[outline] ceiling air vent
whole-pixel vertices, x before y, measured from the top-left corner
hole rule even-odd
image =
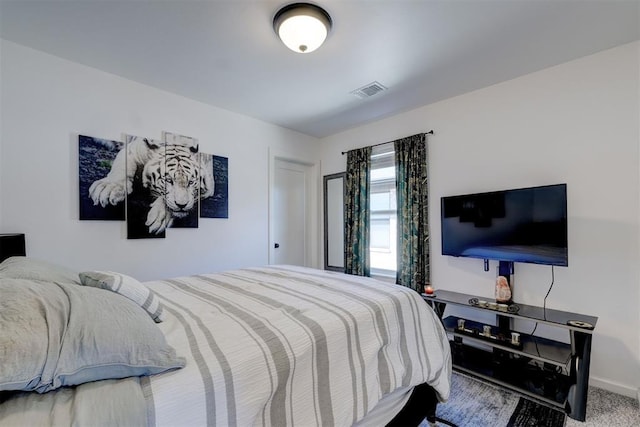
[[[372,96],[378,93],[387,89],[387,88],[378,82],[376,81],[350,92],[359,98],[364,99]]]

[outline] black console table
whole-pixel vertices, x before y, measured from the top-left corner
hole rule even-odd
[[[503,305],[497,306],[494,300],[456,292],[437,290],[433,296],[422,295],[440,317],[449,335],[453,338],[451,342],[454,369],[498,384],[562,409],[573,419],[585,421],[589,374],[592,333],[597,321],[597,317],[522,304]],[[564,329],[569,333],[569,344],[532,335],[526,332],[513,330],[513,319],[522,319]],[[453,316],[443,317],[447,303],[496,313],[496,325],[486,325],[474,321]],[[512,341],[512,332],[517,332],[519,340]]]

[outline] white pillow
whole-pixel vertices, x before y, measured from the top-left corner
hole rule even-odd
[[[163,309],[156,296],[147,287],[137,280],[129,276],[120,273],[107,271],[88,271],[79,273],[79,275],[82,285],[100,288],[112,291],[122,295],[130,299],[146,310],[156,323],[164,321]]]

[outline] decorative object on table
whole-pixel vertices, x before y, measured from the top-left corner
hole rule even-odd
[[[13,256],[26,256],[25,236],[24,234],[16,233],[12,233],[10,234],[0,234],[0,262],[4,261],[4,260]]]
[[[211,190],[205,194],[201,186],[200,215],[201,218],[228,218],[228,158],[205,153],[200,153],[201,176],[211,176]]]
[[[506,304],[500,304],[488,302],[484,300],[481,300],[477,298],[472,298],[468,300],[469,305],[489,309],[508,312],[513,314],[517,313],[520,309],[519,305],[512,303],[508,305]]]
[[[491,343],[493,345],[499,345],[519,350],[523,350],[523,344],[520,338],[520,333],[514,331],[504,332],[500,331],[498,327],[460,318],[454,318],[455,322],[448,320],[444,324],[456,333],[476,339]]]
[[[517,332],[511,332],[511,344],[515,345],[519,345],[520,343],[520,334]]]
[[[495,294],[495,298],[498,303],[508,303],[512,301],[512,295],[508,280],[505,276],[499,275],[496,280]],[[498,307],[490,307],[494,309]]]
[[[424,294],[429,297],[434,297],[435,295],[433,287],[429,284],[425,284],[424,287]]]
[[[79,135],[78,145],[79,159],[78,165],[79,169],[79,220],[108,220],[125,221],[125,206],[124,202],[125,196],[125,179],[124,175],[118,178],[114,177],[118,173],[112,171],[117,156],[123,147],[123,142],[92,137],[83,135]],[[123,169],[125,159],[122,155],[120,161]]]

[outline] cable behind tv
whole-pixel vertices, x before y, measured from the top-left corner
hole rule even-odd
[[[543,302],[543,319],[546,320],[546,300],[550,293],[555,281],[554,268],[553,264],[551,267],[551,283],[545,296]],[[536,321],[535,326],[530,335],[533,337],[539,323],[537,322]],[[539,357],[540,355],[537,344],[537,340],[534,340],[535,344],[538,355]]]

